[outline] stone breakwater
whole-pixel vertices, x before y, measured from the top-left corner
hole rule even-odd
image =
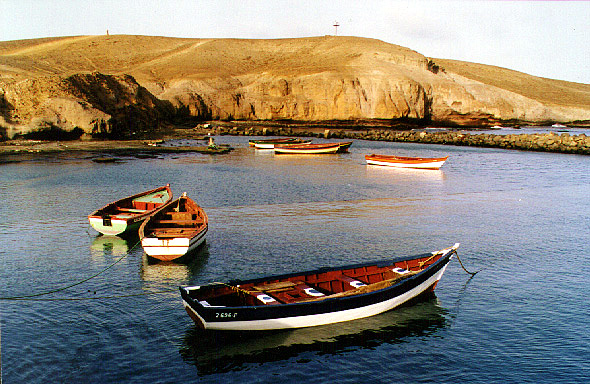
[[[406,142],[463,146],[472,146],[534,151],[581,154],[590,155],[590,137],[584,134],[572,135],[565,133],[559,134],[552,132],[547,133],[517,134],[508,134],[504,135],[459,131],[438,131],[434,132],[422,131],[401,131],[381,129],[367,129],[355,130],[351,129],[339,130],[326,129],[322,131],[307,131],[303,128],[235,127],[216,126],[216,127],[198,128],[194,129],[201,134],[224,135],[316,137],[329,138],[356,139],[379,141]]]

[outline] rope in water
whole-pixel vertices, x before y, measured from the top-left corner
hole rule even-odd
[[[482,270],[479,270],[475,272],[471,272],[466,269],[463,264],[459,256],[457,251],[455,249],[454,253],[457,257],[457,259],[459,262],[464,271],[473,276],[476,274]]]
[[[139,241],[129,249],[128,252],[102,270],[87,278],[72,284],[52,290],[34,294],[28,295],[5,297],[0,297],[0,300],[41,300],[45,301],[76,300],[90,300],[108,298],[113,298],[137,296],[158,293],[169,292],[172,290],[158,292],[134,294],[128,295],[109,296],[84,298],[72,298],[38,299],[38,297],[62,291],[84,283],[102,274],[126,258],[135,247],[140,244],[141,241]]]
[[[0,298],[4,300],[23,301],[73,301],[96,300],[107,299],[122,298],[144,296],[155,294],[169,293],[177,289],[169,289],[160,291],[139,293],[135,294],[118,295],[104,296],[86,297],[74,298],[46,298],[30,297],[26,297]]]

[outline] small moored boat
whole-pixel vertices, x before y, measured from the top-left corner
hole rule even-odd
[[[364,156],[368,165],[373,165],[388,166],[392,167],[405,168],[439,169],[449,157],[437,158],[405,157],[373,154]]]
[[[165,261],[173,260],[181,257],[200,246],[205,240],[205,236],[208,230],[208,218],[203,209],[184,193],[180,198],[165,205],[146,220],[139,229],[139,235],[143,249],[148,256]]]
[[[147,191],[115,201],[95,211],[88,216],[89,223],[94,229],[104,235],[120,235],[136,231],[145,219],[159,208],[172,200],[172,192],[169,185]]]
[[[458,247],[458,243],[453,246],[439,251],[419,255],[344,266],[256,279],[189,287],[179,287],[184,307],[197,326],[207,329],[224,330],[267,330],[315,326],[353,320],[378,314],[392,309],[427,292],[433,291]]]
[[[291,145],[275,145],[274,149],[275,153],[280,154],[331,154],[341,152],[346,152],[352,143],[352,142],[336,142],[332,143],[305,144]]]
[[[255,147],[259,149],[270,149],[274,148],[274,145],[289,144],[300,144],[304,143],[311,142],[311,140],[305,140],[297,138],[274,138],[272,139],[249,140],[249,145]]]

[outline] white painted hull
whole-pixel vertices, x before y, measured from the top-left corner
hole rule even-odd
[[[257,149],[274,149],[275,144],[261,143],[257,143],[253,146]]]
[[[335,312],[301,316],[261,320],[222,322],[207,322],[183,300],[183,304],[186,310],[198,317],[206,329],[219,330],[268,330],[317,326],[353,320],[373,316],[390,310],[397,307],[424,292],[440,280],[447,266],[446,264],[442,269],[421,284],[406,292],[389,300],[366,306],[352,309]]]
[[[152,257],[162,260],[172,260],[181,257],[199,247],[205,240],[206,229],[197,236],[192,238],[181,237],[165,239],[161,239],[154,237],[144,237],[141,241],[142,246],[146,254]]]
[[[413,163],[393,162],[387,161],[371,160],[367,159],[367,164],[371,165],[386,166],[400,168],[406,168],[429,169],[439,169],[445,162],[445,160],[433,162],[417,163]]]
[[[91,226],[97,231],[105,235],[114,236],[119,235],[127,231],[139,226],[143,220],[139,220],[138,222],[133,224],[129,226],[127,220],[122,220],[114,218],[111,218],[111,226],[107,226],[103,225],[103,219],[100,217],[89,217],[89,221]]]

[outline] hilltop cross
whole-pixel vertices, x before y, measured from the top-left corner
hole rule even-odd
[[[335,34],[337,37],[337,29],[339,25],[340,24],[336,21],[333,26],[335,27]]]

